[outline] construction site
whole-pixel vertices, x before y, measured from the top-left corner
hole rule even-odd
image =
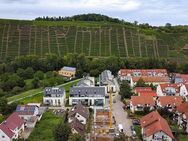
[[[113,99],[112,92],[110,92],[109,97],[109,106],[105,108],[99,109],[94,108],[94,119],[91,137],[91,141],[113,141],[115,136],[119,134],[119,131],[117,125],[116,127],[116,122],[114,117],[112,113],[112,109]]]

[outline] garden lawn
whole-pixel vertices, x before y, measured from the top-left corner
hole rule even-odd
[[[177,140],[180,141],[187,141],[188,139],[188,135],[186,135],[180,134],[179,136],[178,134]]]
[[[29,97],[23,99],[18,102],[20,104],[34,103],[42,103],[43,99],[43,93],[43,92],[36,95]]]
[[[14,96],[6,98],[8,99],[8,102],[15,101],[19,101],[19,98],[21,101],[21,99],[30,95],[38,93],[42,91],[42,88],[37,88],[39,89],[34,89],[26,91]]]
[[[57,124],[63,120],[63,117],[58,116],[52,113],[52,110],[50,110],[45,113],[44,113],[42,118],[36,125],[28,139],[30,141],[54,141],[53,132],[54,129]]]

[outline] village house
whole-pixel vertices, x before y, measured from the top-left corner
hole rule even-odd
[[[157,101],[157,106],[161,108],[166,108],[170,111],[172,111],[173,110],[183,102],[183,100],[181,96],[161,96],[159,97],[158,97],[156,101]]]
[[[39,107],[35,105],[18,105],[16,109],[16,113],[18,114],[20,118],[24,119],[24,121],[30,121],[37,118],[38,115],[39,117]]]
[[[85,125],[80,122],[77,118],[74,118],[70,124],[71,130],[73,134],[77,134],[84,135],[85,133]]]
[[[155,91],[157,91],[157,95],[160,96],[179,96],[180,94],[180,85],[178,84],[161,84],[157,86],[157,90]]]
[[[68,122],[70,123],[75,119],[73,118],[77,118],[77,120],[83,124],[87,124],[86,123],[89,117],[89,112],[88,108],[87,108],[81,104],[80,103],[76,105],[69,111],[68,118]]]
[[[110,91],[110,90],[114,93],[118,92],[119,90],[119,85],[117,81],[114,77],[115,76],[111,74],[113,73],[109,70],[106,70],[102,72],[99,76],[99,85],[101,86],[105,86],[108,94]]]
[[[149,77],[167,77],[168,75],[167,70],[165,69],[120,69],[118,73],[118,76],[121,81],[124,80],[131,81],[131,78],[134,77],[140,77],[144,76]]]
[[[140,119],[141,129],[141,130],[143,141],[161,141],[165,140],[166,141],[170,141],[174,140],[174,137],[170,128],[166,120],[160,116],[158,112],[154,111],[146,115]]]
[[[105,87],[79,87],[75,86],[71,88],[70,88],[69,105],[75,105],[79,103],[84,104],[82,105],[93,106],[104,106],[105,102],[105,98],[106,92]]]
[[[175,83],[180,84],[184,84],[188,83],[188,74],[185,74],[175,73],[172,78],[172,79],[174,82]]]
[[[24,130],[24,119],[23,121],[15,111],[14,113],[10,115],[7,119],[0,124],[0,141],[11,141],[15,139],[19,139],[18,138]]]
[[[184,102],[186,103],[183,103],[178,106],[177,105],[176,111],[174,115],[175,122],[176,121],[177,121],[177,125],[178,124],[180,128],[184,129],[186,132],[187,134],[188,132],[188,102]]]
[[[148,96],[157,97],[157,93],[154,91],[141,91],[143,92],[139,92],[138,95],[139,96]]]
[[[134,93],[137,94],[139,94],[141,92],[146,92],[153,91],[151,87],[135,87],[134,89]]]
[[[130,105],[130,109],[133,114],[135,111],[143,111],[145,107],[147,107],[151,110],[155,108],[155,102],[152,96],[131,96]]]
[[[65,66],[60,70],[59,70],[58,74],[62,76],[66,77],[70,79],[75,78],[76,72],[76,68],[74,67],[69,67]]]
[[[77,86],[80,87],[94,87],[95,85],[95,78],[93,77],[87,76],[83,78],[78,82]]]
[[[135,77],[131,77],[130,82],[130,86],[133,87],[135,86],[140,79],[143,79],[144,82],[149,85],[152,84],[155,86],[159,86],[157,85],[162,84],[170,83],[170,80],[168,76],[164,77],[166,76],[162,77],[158,76],[141,76],[143,77],[135,76],[137,77],[133,76]]]
[[[64,88],[52,87],[46,87],[44,90],[43,103],[48,105],[55,106],[64,106],[65,102],[66,96]]]
[[[188,101],[188,84],[185,84],[181,86],[180,89],[180,96],[181,96],[186,100],[184,101]]]

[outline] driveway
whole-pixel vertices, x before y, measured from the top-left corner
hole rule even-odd
[[[116,103],[113,103],[113,117],[114,115],[116,122],[117,127],[119,123],[120,124],[124,125],[123,126],[124,132],[127,136],[132,136],[132,133],[130,127],[132,124],[132,120],[127,117],[127,112],[122,108],[124,104],[121,102],[120,97],[121,96],[117,95],[112,98],[116,100]]]

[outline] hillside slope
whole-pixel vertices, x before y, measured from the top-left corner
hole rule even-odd
[[[5,20],[0,20],[0,59],[13,58],[17,56],[26,55],[38,55],[43,57],[47,54],[51,53],[56,54],[59,56],[63,56],[69,53],[82,53],[87,56],[94,57],[105,57],[109,56],[128,57],[159,57],[170,58],[183,59],[187,58],[188,54],[188,50],[185,46],[188,42],[188,33],[164,33],[151,29],[145,29],[129,25],[120,24],[116,23],[102,22],[83,22],[75,21],[77,22],[67,21],[56,22],[48,21],[27,21]]]

